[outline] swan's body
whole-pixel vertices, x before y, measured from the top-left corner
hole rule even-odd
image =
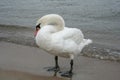
[[[49,53],[53,55],[62,57],[69,58],[72,60],[74,59],[74,57],[78,55],[85,46],[93,42],[91,41],[93,40],[88,39],[84,39],[84,36],[80,29],[73,28],[69,28],[65,27],[65,24],[63,18],[60,16],[55,14],[52,14],[44,16],[38,20],[37,25],[39,25],[41,29],[38,32],[35,38],[36,39],[36,43],[39,47],[43,49]]]

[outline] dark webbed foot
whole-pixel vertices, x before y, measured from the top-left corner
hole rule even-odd
[[[55,56],[55,67],[48,67],[44,68],[48,70],[46,71],[54,71],[55,72],[60,70],[58,63],[58,56]]]
[[[60,68],[58,67],[49,67],[48,66],[47,71],[54,71],[55,72],[60,70]]]
[[[69,71],[61,73],[61,76],[71,78],[73,74],[72,72],[73,68],[73,62],[72,58],[70,63],[71,67]]]
[[[65,72],[61,72],[61,76],[64,77],[66,77],[71,78],[73,75],[73,73],[69,71]]]

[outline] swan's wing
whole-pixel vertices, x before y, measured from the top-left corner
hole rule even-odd
[[[54,50],[51,51],[55,51],[55,53],[58,51],[62,52],[60,53],[65,53],[69,54],[73,53],[71,54],[79,54],[84,47],[85,46],[89,44],[90,42],[91,44],[91,40],[87,39],[84,39],[84,37],[82,33],[79,29],[73,28],[65,28],[65,29],[56,33],[53,33],[52,36],[52,41],[51,39],[52,46]]]
[[[53,34],[54,38],[56,38],[60,40],[60,39],[65,40],[70,40],[76,43],[76,44],[80,44],[81,42],[82,40],[83,42],[84,37],[82,32],[81,31],[81,30],[74,28],[69,28],[65,27],[64,30],[58,32]]]
[[[68,53],[66,54],[70,53],[79,54],[80,50],[79,52],[79,46],[81,43],[82,41],[83,43],[84,37],[82,33],[79,29],[73,28],[69,28],[65,27],[64,30],[60,31],[56,33],[53,33],[52,36],[52,41],[51,39],[52,43],[51,41],[53,49],[56,50],[57,50],[63,53]]]

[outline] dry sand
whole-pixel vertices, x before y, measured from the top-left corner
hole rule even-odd
[[[55,73],[53,72],[48,72],[43,68],[45,67],[54,66],[54,58],[52,55],[48,54],[42,50],[38,49],[38,48],[26,46],[14,44],[13,43],[1,42],[0,43],[0,80],[68,80],[68,78],[64,78],[59,75],[59,73],[56,73],[56,77],[55,75],[54,77]],[[72,80],[120,80],[120,63],[111,61],[106,61],[97,59],[89,58],[81,56],[78,56],[74,61],[74,74],[72,78]],[[59,58],[59,63],[61,70],[61,71],[65,71],[69,69],[69,59]]]

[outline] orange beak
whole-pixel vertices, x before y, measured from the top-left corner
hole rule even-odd
[[[34,33],[35,38],[37,34],[40,29],[38,28],[37,27]]]
[[[36,37],[38,31],[35,30],[34,35]]]

